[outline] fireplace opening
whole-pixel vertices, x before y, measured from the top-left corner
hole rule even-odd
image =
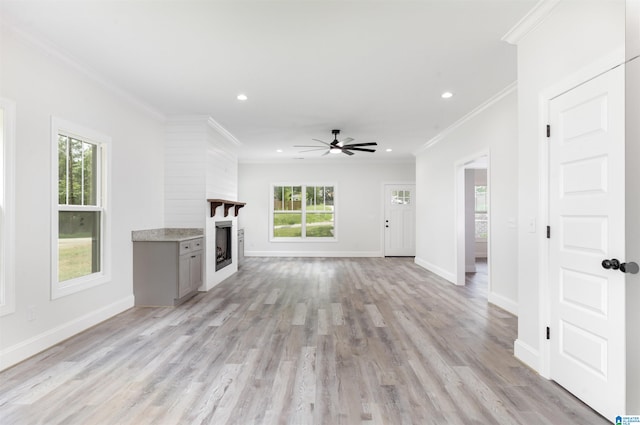
[[[216,222],[216,271],[219,270],[232,263],[232,221],[228,221],[224,222]]]

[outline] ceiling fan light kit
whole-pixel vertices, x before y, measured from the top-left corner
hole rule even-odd
[[[340,129],[335,129],[331,131],[335,139],[330,143],[328,143],[318,139],[311,139],[314,141],[321,143],[326,146],[310,145],[294,145],[294,147],[314,148],[300,152],[307,152],[326,149],[326,152],[321,155],[324,156],[330,153],[334,154],[339,153],[343,153],[350,156],[355,154],[353,151],[368,152],[373,153],[376,149],[364,148],[364,146],[377,146],[377,142],[359,143],[349,143],[355,140],[349,137],[340,141],[336,138],[340,133]]]

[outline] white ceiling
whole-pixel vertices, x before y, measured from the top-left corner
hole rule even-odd
[[[300,154],[296,144],[313,144],[312,138],[332,141],[331,129],[342,129],[341,136],[379,144],[376,154],[326,155],[322,161],[410,159],[418,148],[483,102],[516,80],[516,48],[500,40],[535,4],[536,0],[385,0],[333,1],[327,0],[195,1],[119,0],[33,1],[1,0],[0,11],[3,22],[47,44],[164,115],[209,115],[241,142],[240,161],[291,159],[295,157],[319,158],[322,151]],[[448,90],[456,95],[445,101],[439,95]],[[235,98],[241,92],[249,98],[243,103]]]

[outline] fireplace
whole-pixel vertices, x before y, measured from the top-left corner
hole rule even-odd
[[[232,263],[232,221],[225,221],[223,222],[216,222],[216,271],[217,271]]]

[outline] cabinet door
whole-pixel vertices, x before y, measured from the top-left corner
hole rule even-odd
[[[190,280],[190,290],[197,290],[202,284],[203,277],[202,266],[202,251],[191,253],[189,260]]]
[[[180,298],[187,294],[191,291],[191,279],[190,281],[191,258],[192,254],[185,254],[179,256],[179,269],[178,276],[179,274],[178,291],[178,298]]]

